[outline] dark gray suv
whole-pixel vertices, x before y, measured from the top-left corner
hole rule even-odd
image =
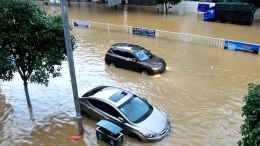
[[[138,72],[143,73],[141,74],[152,75],[161,74],[166,71],[166,65],[165,60],[151,53],[151,52],[144,48],[138,45],[125,43],[119,43],[112,45],[105,55],[105,63],[109,65],[114,67],[118,67]]]

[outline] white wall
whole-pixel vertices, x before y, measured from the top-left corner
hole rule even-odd
[[[254,16],[256,17],[260,17],[260,9],[256,9],[258,10],[256,11]]]
[[[185,11],[188,12],[197,12],[198,4],[202,2],[188,1],[183,1],[177,5],[172,7],[171,10],[175,11],[177,10],[178,12],[179,6],[183,6],[185,7]],[[204,2],[202,3],[204,4],[209,4],[210,6],[211,7],[215,5],[215,3],[212,3]]]

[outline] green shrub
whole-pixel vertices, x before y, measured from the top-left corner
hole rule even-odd
[[[244,96],[244,100],[246,103],[246,105],[242,107],[242,117],[245,117],[244,125],[243,123],[240,128],[241,128],[242,136],[243,136],[242,140],[239,140],[237,144],[240,146],[259,146],[260,144],[260,84],[249,83],[248,86],[248,95],[246,95]]]

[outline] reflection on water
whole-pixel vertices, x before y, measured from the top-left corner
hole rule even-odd
[[[241,115],[241,108],[244,104],[242,98],[247,92],[247,86],[249,82],[259,83],[260,60],[259,55],[242,52],[238,52],[194,44],[189,44],[168,40],[149,38],[117,32],[108,32],[103,30],[80,28],[75,27],[72,33],[77,37],[77,48],[74,52],[74,59],[79,92],[88,86],[109,85],[120,87],[131,91],[142,97],[146,97],[149,102],[168,114],[171,125],[171,134],[160,142],[150,143],[141,143],[124,135],[124,145],[222,145],[236,145],[237,140],[241,139],[240,126],[243,122]],[[28,109],[21,79],[17,74],[12,82],[0,82],[0,145],[69,145],[106,145],[103,141],[97,140],[95,134],[96,122],[83,116],[84,132],[83,140],[68,141],[68,135],[77,135],[78,130],[75,115],[75,111],[68,66],[68,62],[63,62],[62,77],[51,79],[48,87],[33,84],[29,84],[29,91],[33,108]],[[230,37],[232,39],[250,41],[257,43],[260,33],[255,27],[244,26],[205,22],[200,22],[200,14],[186,13],[184,18],[174,14],[166,16],[162,14],[157,15],[155,11],[148,7],[119,6],[118,10],[106,7],[102,4],[94,3],[72,3],[69,12],[69,17],[75,19],[96,21],[124,25],[130,25],[181,32],[185,31],[193,34]],[[161,76],[151,77],[118,68],[111,68],[104,64],[104,54],[109,46],[118,42],[127,42],[139,44],[149,49],[153,53],[165,59],[168,66],[167,72]],[[245,35],[232,35],[234,30],[238,33],[237,28]],[[47,11],[55,10],[56,6],[46,6]],[[195,26],[202,25],[199,30],[191,29]],[[245,32],[250,29],[255,32]],[[225,27],[230,27],[230,31]]]

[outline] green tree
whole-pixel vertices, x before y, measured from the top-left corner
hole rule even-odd
[[[239,140],[238,143],[239,146],[259,146],[260,144],[260,84],[256,84],[250,83],[248,85],[248,94],[244,96],[244,100],[246,103],[246,105],[242,107],[242,116],[245,117],[244,125],[243,123],[240,128],[241,128],[242,136],[243,136],[242,140]]]
[[[11,81],[13,78],[16,72],[18,72],[23,82],[26,97],[28,106],[31,107],[30,97],[28,91],[28,80],[32,83],[37,83],[43,85],[48,86],[49,78],[61,76],[60,69],[61,71],[61,62],[67,59],[65,40],[64,34],[61,14],[56,14],[46,15],[46,14],[42,6],[32,0],[0,0],[0,59],[0,78],[4,81]],[[76,41],[74,36],[71,35],[72,47],[74,50]]]
[[[168,12],[168,10],[173,6],[171,5],[176,5],[182,1],[180,0],[155,0],[155,3],[160,4],[164,4],[165,10],[166,12],[166,16]]]

